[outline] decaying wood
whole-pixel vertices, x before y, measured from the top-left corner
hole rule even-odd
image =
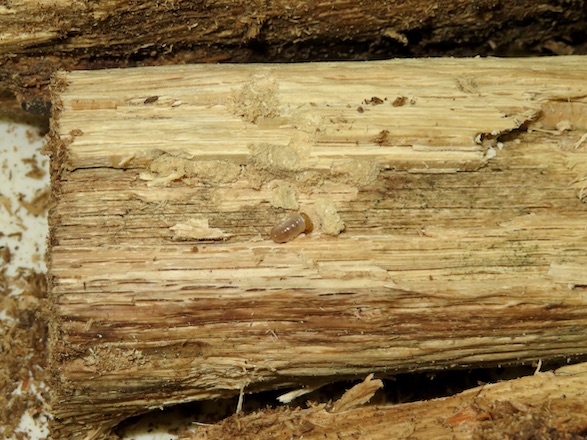
[[[49,288],[53,306],[51,341],[54,415],[63,422],[63,432],[101,434],[124,416],[175,403],[366,375],[520,362],[587,353],[587,278],[586,189],[587,181],[587,61],[579,56],[553,59],[448,59],[288,65],[202,65],[63,73],[55,76],[51,148],[55,205],[50,214]],[[290,212],[305,211],[315,224],[315,231],[282,245],[268,239],[271,227]]]
[[[585,12],[580,2],[514,0],[506,5],[489,0],[474,1],[466,0],[457,4],[449,1],[409,0],[401,3],[389,2],[338,0],[334,3],[303,0],[290,1],[232,0],[163,3],[150,0],[138,3],[118,0],[90,4],[59,0],[51,2],[37,2],[29,0],[1,6],[0,15],[1,40],[0,54],[56,54],[76,52],[80,54],[89,48],[95,54],[123,55],[134,52],[145,53],[178,44],[237,46],[252,41],[281,45],[320,40],[331,42],[350,40],[367,41],[386,38],[405,46],[418,43],[409,39],[409,32],[425,29],[430,34],[428,44],[455,42],[454,38],[467,34],[474,39],[483,40],[490,35],[495,46],[504,39],[488,26],[502,25],[501,33],[521,35],[522,26],[519,17],[523,14],[527,21],[548,17],[557,19],[559,27],[565,30],[569,42],[572,25],[581,25]],[[542,38],[557,35],[545,28]]]
[[[235,415],[216,425],[199,427],[197,432],[192,438],[200,440],[230,438],[263,440],[268,439],[275,440],[296,438],[313,439],[363,438],[374,439],[411,439],[496,440],[506,438],[580,438],[587,428],[587,363],[505,382],[484,385],[450,397],[391,406],[370,406],[357,408],[342,412],[335,411],[336,402],[333,406],[321,405],[307,409],[287,409],[265,410],[245,416]],[[363,382],[355,388],[364,387]]]
[[[136,65],[228,61],[234,62],[385,58],[400,56],[543,54],[570,54],[584,41],[583,32],[587,15],[582,1],[544,0],[512,0],[505,2],[490,0],[408,0],[397,2],[338,0],[334,2],[317,2],[309,0],[227,0],[192,2],[147,0],[143,1],[114,0],[95,2],[74,2],[65,0],[41,1],[5,2],[0,7],[0,92],[5,88],[10,89],[30,112],[41,113],[48,110],[46,90],[50,74],[57,69],[73,70]]]

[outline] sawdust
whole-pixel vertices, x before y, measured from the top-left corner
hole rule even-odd
[[[33,198],[30,202],[24,200],[24,197],[20,197],[19,200],[20,205],[27,210],[30,215],[38,216],[46,214],[50,204],[50,190],[48,187],[42,190],[38,190]]]
[[[5,270],[0,271],[0,310],[5,310],[6,316],[0,320],[0,388],[4,391],[0,396],[0,437],[5,438],[12,436],[16,438],[27,438],[26,433],[17,432],[18,425],[24,414],[34,419],[42,417],[46,395],[45,384],[47,380],[47,354],[46,349],[47,323],[44,317],[44,310],[47,289],[45,275],[28,269],[20,269],[16,277],[8,277]],[[14,295],[14,291],[22,289],[21,295]]]
[[[279,116],[279,100],[277,95],[278,89],[278,84],[276,79],[269,75],[265,74],[258,74],[251,77],[242,87],[239,91],[235,92],[229,105],[233,113],[241,117],[247,122],[256,123],[264,119],[271,119]]]
[[[229,183],[237,180],[240,173],[240,169],[239,165],[232,162],[221,160],[212,160],[198,161],[165,153],[154,159],[150,164],[148,172],[142,173],[140,176],[142,180],[147,180],[149,186],[169,186],[173,181],[180,180],[187,184],[194,184],[199,182],[210,185],[222,183]]]
[[[296,210],[300,207],[297,200],[297,191],[294,185],[285,181],[275,181],[272,186],[271,190],[272,188],[270,203],[272,207],[285,209]]]
[[[286,175],[288,173],[302,170],[306,168],[305,163],[310,151],[310,146],[305,143],[295,142],[292,140],[288,146],[284,147],[280,145],[262,144],[250,146],[251,157],[250,158],[250,163],[259,169],[268,171],[277,176]]]
[[[340,234],[345,228],[345,224],[338,212],[335,202],[331,200],[321,199],[316,202],[314,209],[322,232],[326,234],[335,236]]]
[[[24,175],[27,177],[39,180],[43,178],[46,174],[45,165],[40,165],[37,157],[34,155],[29,158],[22,158],[22,162],[30,166],[30,170]]]
[[[572,421],[567,419],[567,414],[562,417],[560,412],[554,411],[551,407],[552,403],[546,403],[538,406],[528,405],[514,401],[509,400],[494,402],[478,409],[480,415],[487,419],[479,423],[478,427],[473,433],[472,440],[491,440],[514,439],[524,440],[528,439],[541,440],[575,440],[584,439],[586,433]]]
[[[44,405],[47,395],[46,384],[48,380],[46,343],[47,335],[46,303],[47,289],[45,273],[30,266],[39,267],[42,252],[35,236],[35,226],[42,222],[42,217],[46,216],[50,201],[50,188],[44,182],[47,176],[47,159],[39,156],[37,147],[29,157],[21,157],[27,149],[19,152],[19,147],[6,148],[9,137],[0,141],[0,148],[4,154],[1,172],[3,192],[0,196],[0,387],[0,437],[21,440],[40,437],[46,434],[46,422],[48,418]],[[30,143],[37,142],[44,132],[29,128],[24,134]],[[16,124],[9,124],[7,133],[18,132]],[[33,188],[38,188],[33,194]]]
[[[381,168],[376,162],[366,159],[348,159],[335,164],[331,168],[331,174],[337,177],[339,181],[361,187],[374,183],[379,175]]]

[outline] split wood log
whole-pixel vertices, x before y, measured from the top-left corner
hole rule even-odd
[[[385,58],[401,56],[548,54],[573,54],[574,46],[582,44],[587,11],[582,1],[546,0],[518,0],[506,2],[491,0],[406,0],[399,2],[372,0],[338,0],[334,2],[318,2],[311,0],[256,0],[174,1],[145,0],[141,1],[113,0],[94,2],[82,2],[66,0],[40,1],[27,0],[0,4],[0,94],[5,89],[10,90],[29,112],[42,113],[48,110],[47,84],[51,73],[57,69],[73,70],[138,65],[225,61],[237,62]]]
[[[587,428],[587,364],[583,363],[500,383],[483,385],[449,397],[390,406],[366,406],[338,412],[335,405],[320,405],[306,409],[293,409],[286,408],[265,410],[244,416],[236,414],[216,425],[198,427],[196,435],[182,437],[204,440],[237,438],[247,440],[327,439],[354,438],[411,440],[446,439],[460,440],[479,439],[488,440],[508,438],[580,438]],[[375,381],[365,381],[351,389],[360,391]]]
[[[587,271],[587,205],[587,63],[584,57],[551,59],[442,59],[288,65],[199,65],[62,73],[53,78],[54,108],[50,146],[55,207],[50,212],[49,290],[52,306],[50,347],[54,377],[53,410],[65,433],[102,433],[122,418],[152,408],[188,401],[365,375],[511,363],[587,353]],[[272,225],[297,210],[309,214],[315,230],[280,245],[268,239]]]

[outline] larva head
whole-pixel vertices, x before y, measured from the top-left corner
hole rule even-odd
[[[314,227],[312,222],[308,215],[305,213],[301,212],[300,215],[304,220],[305,226],[304,232],[307,233],[308,233],[312,232]]]

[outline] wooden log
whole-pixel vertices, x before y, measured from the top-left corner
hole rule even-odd
[[[296,438],[313,439],[363,438],[376,439],[452,439],[456,440],[481,439],[526,438],[574,438],[587,430],[587,399],[584,392],[587,385],[587,364],[583,363],[500,383],[486,384],[449,397],[390,406],[368,406],[339,411],[336,405],[319,405],[306,409],[281,408],[260,411],[246,416],[235,415],[215,425],[199,427],[197,433],[183,437],[201,440],[231,438],[263,440],[268,439],[275,440]],[[354,386],[360,392],[374,381],[367,381]]]
[[[587,276],[586,194],[587,160],[587,63],[581,56],[552,59],[446,59],[288,65],[204,65],[61,73],[55,77],[51,143],[55,205],[50,214],[49,291],[53,304],[50,345],[54,376],[53,411],[66,433],[103,432],[123,417],[153,408],[186,401],[365,375],[521,362],[587,353]],[[315,224],[314,231],[281,245],[269,240],[270,228],[289,213],[305,211]]]
[[[572,54],[575,46],[584,44],[583,31],[587,13],[581,1],[525,0],[498,2],[491,0],[408,0],[401,2],[338,0],[334,2],[297,1],[226,0],[195,2],[128,1],[76,2],[65,0],[42,2],[28,0],[0,5],[0,93],[5,87],[17,96],[26,110],[38,114],[48,110],[46,88],[51,73],[57,69],[73,70],[138,65],[228,61],[235,62],[343,59],[350,60],[415,56],[546,54]]]
[[[426,31],[426,44],[455,43],[455,38],[468,35],[471,40],[484,41],[491,34],[493,48],[506,41],[502,36],[520,36],[525,23],[519,23],[522,13],[528,22],[555,19],[571,41],[570,34],[574,27],[578,29],[585,17],[585,12],[580,3],[520,0],[506,5],[490,0],[473,1],[466,0],[457,4],[449,1],[409,0],[402,3],[390,2],[339,0],[335,2],[288,1],[232,0],[206,1],[196,4],[188,2],[163,3],[151,0],[138,3],[115,0],[93,4],[78,3],[65,0],[57,0],[50,3],[27,1],[4,5],[0,11],[0,54],[63,54],[72,53],[102,55],[148,54],[165,48],[169,53],[177,43],[184,46],[221,44],[229,47],[253,41],[261,42],[270,46],[292,44],[322,40],[329,43],[348,41],[373,41],[384,37],[403,46],[422,44],[423,35],[412,35],[418,39],[410,42],[410,35],[419,30]],[[557,34],[555,29],[544,28],[542,38],[551,38]],[[508,24],[497,35],[491,26]]]

